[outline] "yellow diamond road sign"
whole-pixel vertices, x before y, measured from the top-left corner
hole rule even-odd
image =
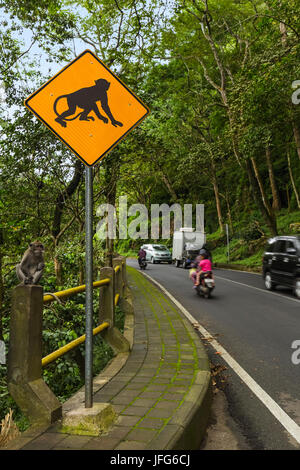
[[[25,100],[25,105],[64,143],[76,154],[85,165],[92,166],[98,162],[123,138],[149,114],[149,109],[91,50],[86,50],[77,57],[35,92]]]

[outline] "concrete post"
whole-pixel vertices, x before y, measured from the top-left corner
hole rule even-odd
[[[124,313],[129,314],[133,314],[133,311],[132,298],[128,284],[127,278],[126,265],[126,257],[120,257],[120,258],[122,262],[122,281],[123,289],[122,296],[120,299],[120,304],[119,302],[120,307]]]
[[[115,305],[114,301],[115,295],[115,273],[113,267],[104,267],[100,269],[100,281],[107,278],[111,279],[109,285],[104,286],[100,288],[99,303],[99,324],[104,323],[102,322],[107,321],[110,323],[110,327],[114,327]]]
[[[12,299],[12,306],[10,322],[10,337],[8,357],[8,388],[11,395],[22,410],[33,423],[52,423],[61,417],[62,413],[62,407],[58,400],[42,379],[42,324],[43,302],[43,287],[35,285],[19,285],[13,290]]]
[[[117,277],[120,272],[116,273],[114,270],[115,264],[113,268],[108,267],[100,269],[100,279],[110,278],[111,280],[110,285],[101,287],[100,291],[99,302],[100,302],[99,309],[99,322],[110,321],[110,327],[102,332],[102,336],[108,343],[116,353],[125,352],[129,351],[130,347],[129,343],[125,337],[121,333],[114,325],[115,308],[116,282]]]
[[[122,263],[122,273],[123,289],[123,293],[127,286],[127,281],[126,264],[126,257],[121,257]]]
[[[118,257],[113,259],[113,268],[116,268],[116,266],[120,266],[120,268],[116,274],[115,282],[116,284],[116,289],[115,287],[116,294],[119,294],[121,299],[123,294],[122,277],[122,258]]]
[[[124,259],[124,257],[120,257],[118,258],[120,261],[120,288],[121,290],[120,297],[123,298],[125,290],[125,278],[124,280],[126,273],[126,262]]]

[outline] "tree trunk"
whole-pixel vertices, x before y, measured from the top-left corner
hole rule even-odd
[[[72,196],[76,190],[81,180],[83,172],[83,165],[80,160],[77,160],[75,164],[73,177],[64,191],[57,197],[55,209],[53,218],[52,227],[52,235],[55,239],[59,235],[61,228],[61,221],[66,199]]]
[[[295,141],[296,145],[297,152],[299,160],[300,160],[300,132],[298,127],[293,117],[292,119],[292,124],[294,136]]]
[[[229,201],[227,188],[225,188],[225,196],[227,208],[227,214],[229,222],[230,230],[232,234],[234,232],[233,227],[231,211],[230,205]]]
[[[289,186],[290,185],[286,184],[286,188],[287,198],[288,207],[287,210],[288,208],[288,213],[290,213],[290,201],[289,190]]]
[[[252,156],[251,160],[256,178],[259,186],[262,199],[265,207],[269,214],[272,216],[272,210],[267,198],[262,181],[257,167],[255,159]]]
[[[294,137],[296,145],[297,152],[299,160],[300,160],[300,132],[294,118],[293,113],[292,105],[290,103],[290,106],[292,114],[292,125]],[[280,23],[279,28],[280,26],[281,39],[283,47],[287,47],[287,29],[285,24],[284,23]]]
[[[272,193],[273,200],[272,207],[274,211],[280,211],[281,207],[281,203],[279,195],[275,178],[274,172],[271,155],[271,150],[269,146],[267,146],[266,149],[266,159],[268,168],[270,184]]]
[[[65,202],[67,198],[72,196],[76,190],[81,180],[83,172],[83,165],[80,160],[76,160],[75,164],[73,177],[64,191],[57,197],[55,209],[53,218],[52,227],[52,236],[54,240],[54,262],[57,285],[62,285],[62,264],[58,259],[56,255],[56,251],[59,241],[61,237],[61,223],[63,211],[65,206]]]
[[[217,213],[218,217],[218,221],[221,233],[225,232],[224,231],[224,224],[222,214],[221,204],[219,190],[216,174],[215,164],[213,158],[212,154],[211,157],[211,166],[212,180],[214,191],[215,196]]]
[[[239,145],[238,141],[234,127],[234,120],[230,109],[228,105],[227,104],[227,100],[226,98],[226,102],[223,103],[226,104],[227,109],[227,113],[229,121],[231,133],[231,138],[233,150],[235,157],[240,167],[242,167],[241,159],[240,156]]]
[[[277,236],[277,228],[276,219],[274,216],[270,215],[265,206],[263,202],[255,175],[253,171],[253,167],[252,167],[250,162],[247,158],[246,163],[246,168],[250,186],[254,199],[264,218],[270,230],[272,235]]]
[[[167,188],[170,194],[173,201],[177,201],[177,195],[168,177],[161,168],[160,170],[162,180]]]
[[[54,260],[54,264],[56,280],[56,284],[59,286],[61,286],[63,283],[62,263],[61,263],[56,255],[55,254]]]
[[[299,210],[300,208],[300,201],[299,194],[297,188],[295,184],[295,182],[292,171],[290,157],[289,148],[287,151],[287,156],[288,166],[290,178],[294,192],[296,199],[298,207]]]
[[[213,185],[216,202],[217,213],[218,217],[218,221],[221,233],[225,232],[224,231],[224,226],[222,216],[221,206],[219,194],[218,186],[215,180],[213,180]]]
[[[234,120],[227,97],[226,84],[226,70],[224,64],[223,64],[219,54],[218,49],[213,39],[209,28],[205,29],[204,22],[201,26],[202,33],[208,42],[214,56],[215,62],[220,74],[220,82],[218,85],[209,75],[206,66],[200,58],[199,60],[203,68],[204,75],[207,80],[220,94],[223,103],[226,109],[229,121],[232,139],[233,152],[239,165],[242,167],[242,162],[240,156],[238,136],[237,137],[234,124]],[[265,206],[261,197],[253,169],[250,162],[247,158],[245,162],[245,167],[249,181],[250,186],[252,193],[257,205],[270,229],[272,234],[277,235],[276,219],[269,214]],[[203,18],[207,20],[208,16],[208,10]],[[207,6],[207,2],[205,2],[206,8]]]
[[[120,163],[114,164],[113,165],[110,161],[106,161],[104,165],[105,171],[105,187],[106,189],[105,194],[107,203],[116,208],[116,181],[117,183],[120,167]],[[112,262],[114,250],[114,239],[107,236],[106,239],[106,258],[105,262],[106,266],[112,267]]]

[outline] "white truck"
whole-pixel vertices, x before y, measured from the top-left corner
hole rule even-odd
[[[184,227],[177,231],[174,232],[173,240],[172,261],[175,263],[176,267],[180,267],[181,264],[183,268],[188,267],[191,261],[199,254],[199,250],[202,248],[206,241],[205,231],[195,231],[195,229],[188,227]]]

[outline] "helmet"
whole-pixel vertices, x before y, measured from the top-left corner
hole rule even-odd
[[[205,257],[207,256],[207,251],[205,249],[201,249],[200,248],[199,255],[201,255]]]

